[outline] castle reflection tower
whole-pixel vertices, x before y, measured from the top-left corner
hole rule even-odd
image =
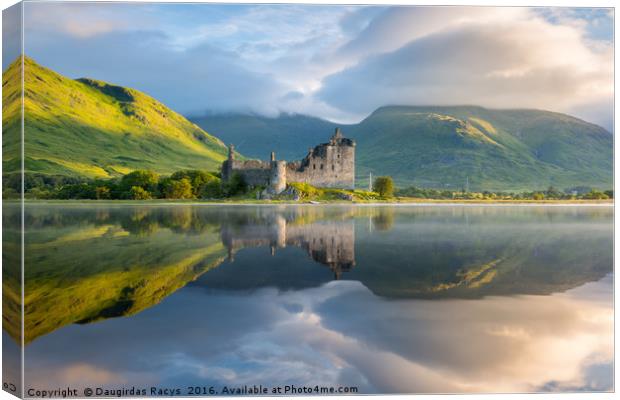
[[[222,243],[228,248],[229,261],[234,261],[234,254],[241,249],[251,247],[270,247],[272,256],[276,253],[277,249],[293,246],[304,249],[313,260],[330,268],[336,280],[341,278],[343,272],[349,272],[355,265],[355,252],[354,248],[355,236],[354,221],[350,219],[340,220],[325,220],[308,223],[301,223],[295,220],[288,220],[281,214],[273,214],[267,217],[238,224],[223,224],[221,230]]]

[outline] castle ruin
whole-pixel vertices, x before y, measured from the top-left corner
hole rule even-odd
[[[234,146],[230,144],[228,158],[222,165],[222,178],[224,182],[229,182],[235,174],[239,175],[249,187],[264,186],[269,194],[279,194],[285,190],[288,182],[307,183],[316,187],[331,188],[353,189],[355,177],[355,142],[351,139],[343,137],[340,129],[336,128],[335,132],[328,143],[320,144],[310,149],[308,153],[302,160],[290,162],[275,159],[275,152],[271,152],[271,161],[251,160],[236,160],[234,154]]]
[[[295,223],[295,218],[289,218],[283,213],[276,213],[265,216],[232,223],[227,219],[221,226],[221,238],[228,251],[228,260],[232,262],[237,251],[246,248],[270,247],[272,255],[275,255],[276,249],[282,249],[288,247],[298,247],[305,250],[308,255],[316,262],[328,267],[336,280],[340,279],[343,273],[351,271],[356,264],[355,257],[355,224],[353,219],[342,215],[341,219],[331,220],[321,220],[303,224]]]

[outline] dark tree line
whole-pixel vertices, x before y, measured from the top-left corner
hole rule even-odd
[[[246,186],[241,177],[234,177],[229,184],[223,184],[219,174],[198,170],[181,170],[169,175],[161,175],[149,170],[136,170],[119,178],[105,179],[89,179],[31,173],[24,174],[24,186],[26,198],[47,199],[90,199],[105,200],[109,199],[120,200],[177,199],[214,199],[227,197],[245,192]],[[16,174],[4,175],[3,181],[4,187],[3,198],[18,198],[21,191],[21,174]]]

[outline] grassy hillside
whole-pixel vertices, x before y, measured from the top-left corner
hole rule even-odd
[[[193,122],[209,132],[218,132],[218,137],[227,144],[233,143],[239,152],[249,157],[261,159],[268,159],[271,151],[276,151],[277,159],[296,160],[305,156],[309,147],[312,147],[321,142],[326,142],[333,133],[333,129],[336,125],[331,122],[314,117],[292,114],[283,114],[279,117],[273,118],[254,115],[232,114],[218,114],[202,117],[188,118]]]
[[[388,107],[380,108],[359,124],[351,128],[351,136],[358,141],[358,173],[363,176],[369,172],[392,175],[399,185],[411,184],[433,187],[462,188],[469,179],[470,189],[493,190],[513,190],[545,188],[551,185],[561,188],[583,185],[607,188],[612,187],[613,136],[602,128],[567,115],[537,110],[492,110],[479,107],[463,106],[459,107]]]
[[[90,79],[71,80],[39,65],[29,58],[25,58],[24,66],[25,96],[25,171],[72,176],[99,178],[115,176],[137,169],[149,169],[162,173],[166,173],[185,168],[217,169],[227,153],[223,143],[154,99],[138,91]],[[19,170],[19,160],[16,156],[19,152],[20,128],[19,108],[20,76],[19,65],[17,60],[3,74],[3,165],[5,174]]]
[[[358,124],[343,126],[344,134],[357,140],[357,183],[366,188],[369,173],[392,176],[398,186],[416,186],[458,190],[469,184],[470,190],[536,190],[554,186],[560,189],[581,186],[609,189],[612,185],[613,136],[603,128],[563,114],[537,110],[494,110],[471,106],[447,107],[388,106],[380,108]],[[136,169],[150,169],[163,174],[185,169],[217,170],[226,155],[224,143],[152,98],[138,91],[90,79],[68,79],[26,58],[24,64],[25,96],[25,171],[74,177],[107,178],[121,175]],[[241,153],[266,160],[270,151],[276,151],[278,159],[294,160],[303,157],[309,147],[327,141],[337,124],[309,116],[284,114],[277,118],[229,114],[207,116],[193,120],[225,142],[235,144]],[[20,71],[16,62],[3,73],[3,165],[5,174],[20,170]]]
[[[439,107],[390,106],[380,108],[358,124],[342,126],[344,134],[357,140],[356,168],[358,185],[367,187],[369,171],[375,175],[391,175],[399,186],[411,185],[458,190],[464,187],[468,180],[470,190],[508,190],[515,191],[545,189],[552,185],[560,189],[578,186],[588,186],[606,189],[612,188],[613,136],[600,127],[567,115],[539,110],[493,110],[475,106]],[[257,157],[266,158],[271,148],[284,159],[301,158],[308,147],[326,141],[336,124],[301,115],[266,118],[228,115],[207,117],[195,121],[225,141],[240,145],[241,152]]]

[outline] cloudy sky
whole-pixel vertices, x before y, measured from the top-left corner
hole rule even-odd
[[[167,298],[160,304],[131,317],[107,319],[94,324],[70,325],[38,339],[26,348],[26,378],[33,388],[53,388],[65,385],[75,388],[94,386],[113,388],[137,386],[186,387],[200,382],[208,387],[255,385],[357,386],[362,393],[436,393],[607,390],[612,389],[613,338],[612,278],[588,284],[568,292],[545,297],[533,296],[488,297],[480,300],[390,300],[377,297],[358,281],[334,281],[319,287],[287,292],[267,287],[256,291],[209,291],[199,287],[188,287]]]
[[[390,104],[473,104],[498,108],[528,107],[567,112],[611,129],[613,114],[613,13],[612,9],[455,7],[424,7],[261,5],[37,3],[25,3],[25,53],[40,63],[70,77],[93,77],[144,91],[184,114],[195,115],[211,111],[244,111],[274,116],[281,112],[305,113],[341,122],[356,122],[380,106]]]

